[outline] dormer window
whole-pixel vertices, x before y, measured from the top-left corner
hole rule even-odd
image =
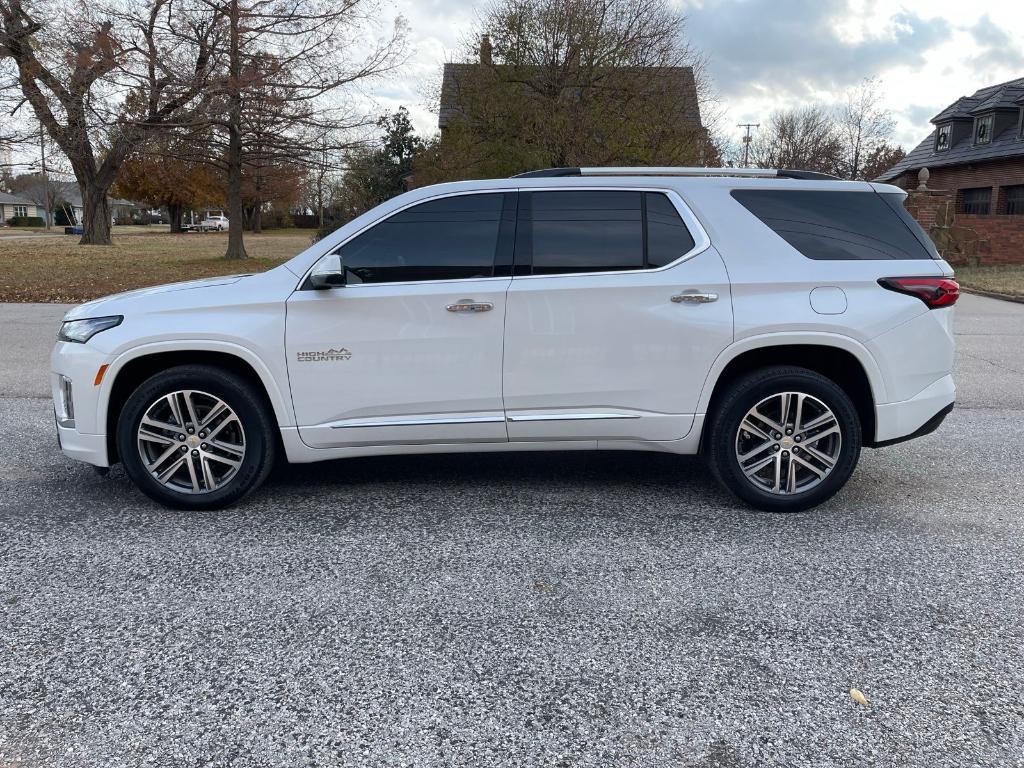
[[[952,126],[948,124],[939,127],[936,135],[935,152],[944,151],[949,149],[950,145],[951,130]]]
[[[994,119],[994,115],[986,115],[975,120],[975,136],[974,143],[977,145],[987,144],[991,142],[992,138],[992,131]]]

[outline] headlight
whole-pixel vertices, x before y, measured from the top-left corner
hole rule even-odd
[[[64,321],[56,338],[60,341],[85,343],[99,332],[118,326],[123,320],[123,316],[108,316],[103,317]]]

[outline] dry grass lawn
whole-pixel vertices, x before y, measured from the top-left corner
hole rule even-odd
[[[1005,295],[1024,299],[1024,265],[1000,266],[956,267],[955,271],[957,280],[963,288]]]
[[[115,227],[113,246],[80,246],[74,236],[44,236],[37,231],[29,235],[24,231],[0,230],[0,302],[44,302],[77,303],[113,293],[159,284],[220,275],[264,271],[282,263],[310,245],[313,232],[309,230],[278,230],[244,237],[250,258],[244,261],[227,261],[222,258],[226,245],[226,234],[220,233],[171,235],[164,227]],[[1024,265],[1012,266],[961,267],[956,269],[956,277],[964,288],[1024,298]]]
[[[171,235],[167,230],[117,227],[113,246],[80,246],[74,236],[47,237],[42,235],[27,237],[0,237],[0,302],[41,302],[78,303],[112,293],[160,284],[221,275],[265,271],[287,260],[310,245],[312,232],[308,230],[280,230],[257,235],[246,234],[245,241],[250,258],[243,261],[227,261],[222,258],[226,245],[226,234],[220,233]]]

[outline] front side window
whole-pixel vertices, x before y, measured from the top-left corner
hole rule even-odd
[[[977,118],[975,128],[975,144],[989,144],[992,138],[991,134],[993,127],[994,115],[988,115],[986,116]]]
[[[939,127],[936,136],[936,151],[944,151],[949,149],[950,145],[951,129],[951,125],[944,125]]]
[[[1024,184],[1005,187],[1003,191],[1005,203],[1005,212],[1009,215],[1024,215]]]
[[[625,190],[569,190],[523,193],[520,200],[516,253],[517,264],[532,265],[532,274],[560,274],[634,270],[666,266],[687,254],[694,246],[694,240],[673,204],[664,193]]]
[[[961,190],[959,212],[967,214],[989,215],[991,208],[991,200],[992,190],[989,186],[985,188],[974,188]]]
[[[452,196],[424,202],[399,212],[345,243],[339,251],[349,284],[482,278],[493,276],[504,206],[514,206],[515,194],[488,193]]]
[[[830,192],[805,190],[745,189],[732,191],[732,196],[762,222],[804,256],[816,260],[897,260],[935,258],[933,248],[924,233],[902,208],[902,195],[884,195],[873,192]]]

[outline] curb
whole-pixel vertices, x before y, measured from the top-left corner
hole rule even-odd
[[[1018,296],[989,291],[982,290],[961,286],[961,291],[989,298],[1011,302],[1024,304],[1024,296]]]

